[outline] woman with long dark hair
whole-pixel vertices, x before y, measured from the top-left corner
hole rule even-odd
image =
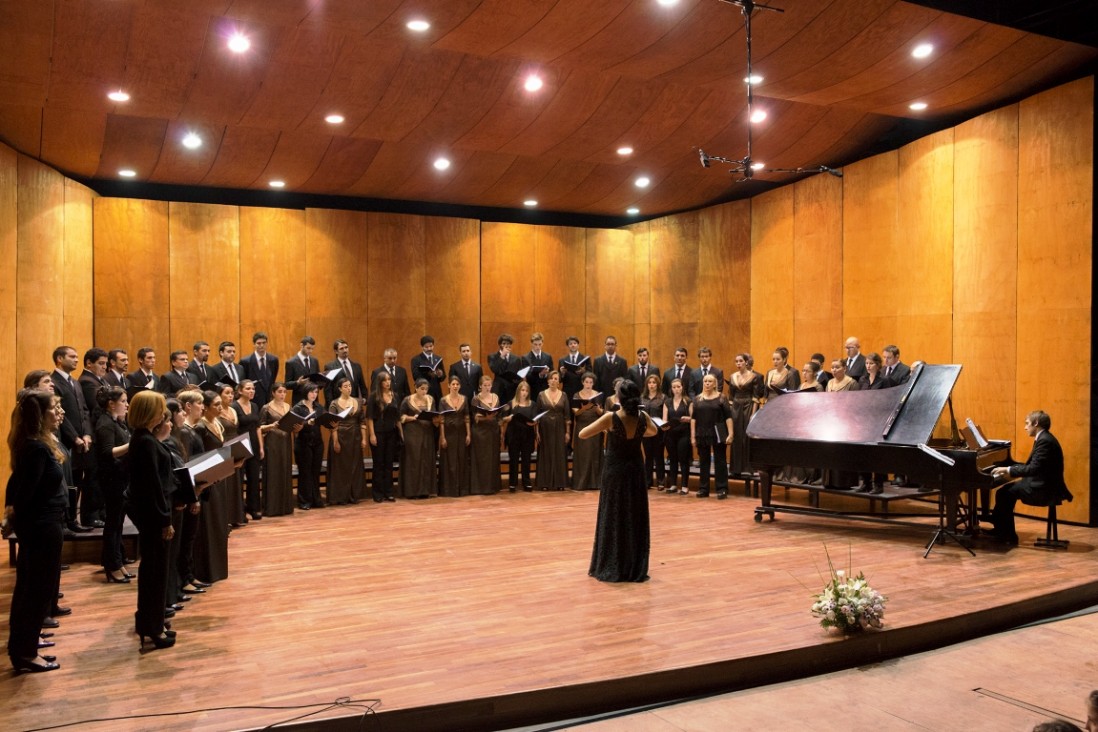
[[[393,466],[399,455],[399,446],[403,439],[400,405],[392,388],[392,378],[388,372],[382,371],[377,378],[376,386],[368,401],[367,420],[373,465],[371,493],[374,501],[378,503],[383,501],[394,502],[393,487]]]
[[[298,467],[298,488],[297,497],[299,509],[306,510],[313,508],[322,508],[326,505],[320,495],[319,479],[323,458],[323,443],[317,416],[322,406],[318,403],[319,385],[309,382],[302,387],[303,398],[293,407],[293,411],[306,420],[301,430],[296,433],[294,444],[295,459]]]
[[[105,525],[103,529],[101,560],[107,583],[129,583],[131,575],[125,570],[122,536],[125,511],[124,496],[128,483],[128,452],[131,434],[125,420],[128,409],[128,400],[125,390],[116,386],[103,386],[97,391],[96,398],[101,410],[95,425],[94,443],[98,470],[98,480],[105,504]]]
[[[675,378],[670,381],[671,394],[664,403],[663,419],[669,426],[665,437],[669,456],[669,469],[667,493],[671,495],[688,495],[690,472],[693,453],[690,431],[690,416],[691,400],[685,393],[683,379]]]
[[[429,420],[420,419],[420,412],[435,411],[435,402],[429,392],[429,382],[421,377],[415,381],[415,392],[403,400],[400,411],[403,427],[404,443],[400,474],[400,491],[403,498],[426,498],[437,493],[438,474],[436,469],[438,428],[442,419],[436,415]]]
[[[278,423],[290,411],[291,405],[285,400],[289,390],[285,384],[273,383],[270,387],[272,400],[261,408],[259,434],[263,464],[263,511],[266,516],[292,515],[294,508],[293,481],[293,434],[301,429],[300,424],[292,431],[284,431]]]

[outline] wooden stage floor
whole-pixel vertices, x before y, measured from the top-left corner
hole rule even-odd
[[[939,647],[1097,603],[1098,584],[1093,571],[1098,530],[1062,526],[1071,551],[1051,552],[1029,546],[1044,523],[1018,519],[1023,544],[1014,550],[979,542],[974,558],[955,545],[939,546],[924,560],[922,548],[936,526],[930,518],[923,528],[846,522],[780,514],[775,523],[753,521],[756,499],[733,495],[726,502],[652,492],[652,580],[640,585],[606,585],[586,577],[598,493],[531,493],[335,507],[255,522],[233,533],[230,542],[230,578],[193,600],[174,620],[180,643],[171,649],[140,654],[132,628],[137,585],[107,585],[93,563],[73,559],[61,583],[73,611],[55,635],[61,671],[40,675],[0,674],[4,729],[41,729],[70,724],[81,730],[229,730],[259,727],[295,719],[320,727],[320,720],[340,718],[327,728],[359,729],[357,717],[371,704],[377,715],[361,728],[382,730],[499,729],[801,678]],[[852,561],[889,600],[885,630],[844,639],[821,630],[808,609],[826,571],[825,545],[840,566]],[[0,613],[6,619],[14,571],[0,570]],[[330,706],[342,699],[363,704]]]

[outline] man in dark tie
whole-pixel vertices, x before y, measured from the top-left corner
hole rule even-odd
[[[250,379],[255,383],[255,400],[258,405],[262,406],[270,401],[272,394],[272,385],[277,382],[280,365],[279,358],[275,355],[268,352],[268,338],[266,332],[255,332],[252,338],[254,353],[240,360],[245,378]]]
[[[531,350],[524,358],[526,366],[530,367],[530,372],[525,377],[531,388],[531,399],[536,401],[539,394],[547,388],[549,374],[553,368],[553,357],[542,350],[544,339],[543,333],[535,332],[531,337]]]
[[[1064,457],[1061,445],[1050,432],[1051,420],[1046,412],[1038,410],[1030,413],[1025,419],[1024,428],[1029,436],[1034,438],[1031,454],[1024,464],[1016,463],[1008,467],[994,467],[991,473],[995,479],[1014,481],[997,489],[994,508],[992,512],[993,537],[1012,545],[1018,545],[1018,536],[1015,529],[1014,510],[1018,501],[1035,505],[1046,505],[1073,500],[1064,480]]]
[[[417,381],[422,378],[428,380],[428,392],[433,398],[436,406],[443,393],[440,384],[446,373],[444,366],[443,359],[434,353],[435,342],[432,336],[425,335],[419,340],[423,352],[411,358],[410,367],[410,372],[412,379]]]
[[[897,386],[906,383],[909,379],[911,370],[909,366],[900,361],[900,351],[898,347],[894,345],[886,345],[883,350],[883,358],[884,362],[883,375],[891,384]]]
[[[460,359],[451,365],[448,375],[449,379],[455,376],[461,381],[460,393],[467,399],[471,399],[479,389],[479,383],[483,373],[482,367],[471,360],[471,344],[462,342],[459,347]]]
[[[692,385],[692,371],[687,362],[688,352],[684,347],[680,347],[675,350],[674,357],[674,365],[664,372],[662,389],[666,396],[671,396],[671,384],[674,379],[681,379],[683,386],[682,394],[686,395],[690,392]]]
[[[141,389],[158,390],[159,378],[155,373],[156,361],[156,355],[153,347],[141,347],[136,354],[139,368],[130,375],[130,391],[134,392]]]
[[[178,392],[186,387],[197,383],[197,376],[188,371],[189,361],[188,354],[183,350],[177,350],[170,353],[170,370],[162,375],[160,379],[160,390],[167,396],[175,396]]]
[[[712,364],[712,352],[710,348],[704,346],[699,349],[698,354],[700,364],[699,368],[695,369],[692,374],[690,388],[687,392],[691,398],[696,397],[703,390],[703,381],[706,376],[711,374],[715,376],[717,380],[717,392],[722,393],[724,386],[723,371],[718,367]]]
[[[229,341],[224,341],[219,344],[219,362],[209,369],[215,382],[229,384],[235,388],[243,378],[242,369],[235,361],[236,347],[234,343]]]
[[[820,366],[820,370],[817,375],[817,382],[826,389],[827,383],[831,380],[832,375],[828,369],[824,368],[825,358],[823,354],[819,353],[814,353],[810,359],[815,362]]]
[[[108,384],[112,386],[117,386],[128,391],[129,386],[128,365],[128,355],[126,351],[121,349],[111,349],[108,353],[108,370],[105,375],[105,379]]]
[[[365,382],[361,365],[349,358],[349,343],[342,339],[337,339],[333,345],[335,359],[325,364],[325,373],[340,368],[343,377],[347,378],[352,384],[351,397],[363,399],[367,397],[367,386]],[[328,405],[339,396],[334,380],[325,387],[326,398]]]
[[[656,366],[650,363],[650,354],[647,347],[643,346],[637,349],[637,363],[629,368],[628,377],[640,387],[642,394],[646,393],[646,389],[645,382],[649,376],[653,376],[660,377],[660,369]]]
[[[845,361],[846,365],[846,374],[857,382],[862,376],[866,374],[865,357],[860,352],[860,342],[858,338],[854,337],[849,337],[844,344],[844,349],[846,353]]]
[[[392,390],[398,407],[402,400],[411,394],[407,371],[403,367],[398,365],[398,353],[396,349],[389,347],[383,353],[383,364],[375,369],[371,375],[371,390],[376,390],[378,378],[382,373],[387,373],[390,377]]]
[[[562,388],[570,400],[576,393],[582,389],[582,374],[592,368],[589,357],[580,352],[580,340],[574,336],[568,336],[566,340],[568,354],[559,360],[558,369],[562,376]]]
[[[101,411],[97,398],[98,391],[101,387],[110,385],[106,379],[109,360],[109,353],[102,348],[94,347],[85,352],[83,370],[78,380],[86,404],[89,410],[90,418],[89,422],[93,430]]]
[[[91,500],[91,482],[94,478],[92,443],[92,429],[89,410],[85,402],[82,390],[71,376],[78,364],[77,350],[69,346],[59,346],[52,352],[55,369],[51,376],[55,391],[66,414],[59,428],[61,442],[70,454],[73,481],[79,492],[80,499]],[[70,491],[68,527],[73,532],[85,532],[90,530],[76,522],[78,496]],[[86,516],[91,523],[92,516]]]
[[[210,368],[207,364],[210,353],[210,347],[208,342],[199,340],[193,345],[191,362],[188,367],[188,371],[197,377],[196,383],[203,386],[204,390],[212,387],[215,381],[210,372]]]
[[[319,365],[316,358],[312,355],[315,348],[315,339],[311,336],[306,335],[301,338],[299,352],[286,362],[286,386],[293,390],[293,398],[295,402],[302,400],[305,395],[305,387],[308,382],[306,375],[318,373]]]
[[[595,359],[593,370],[596,378],[595,388],[604,395],[610,395],[614,393],[614,381],[619,378],[626,378],[628,374],[628,364],[625,358],[617,353],[617,341],[615,336],[611,335],[604,340],[605,353]]]
[[[498,352],[492,354],[487,358],[488,365],[494,376],[493,380],[492,391],[497,394],[501,405],[512,401],[518,384],[521,380],[516,373],[523,367],[521,358],[513,355],[512,350],[514,339],[510,334],[503,333],[497,338]]]

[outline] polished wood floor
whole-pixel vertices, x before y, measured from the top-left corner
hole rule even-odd
[[[310,721],[361,714],[364,706],[329,706],[342,699],[373,706],[379,729],[498,729],[804,677],[921,651],[1098,601],[1093,569],[1098,530],[1064,526],[1060,534],[1073,541],[1069,552],[1051,552],[1028,547],[1044,524],[1020,519],[1023,546],[1012,549],[980,544],[974,558],[956,546],[939,546],[924,560],[922,548],[934,529],[853,523],[781,514],[774,523],[753,521],[757,500],[737,495],[724,502],[652,493],[652,581],[637,585],[605,585],[586,577],[598,494],[538,492],[335,507],[255,522],[231,534],[230,578],[195,599],[174,620],[180,643],[171,649],[140,654],[132,630],[136,585],[106,585],[93,562],[74,559],[61,584],[74,615],[62,619],[55,649],[63,668],[55,673],[19,677],[0,671],[5,729],[27,729],[82,722],[80,729],[226,730],[258,727],[311,714]],[[808,612],[810,596],[824,584],[825,547],[840,566],[851,562],[889,597],[885,631],[844,639],[822,631]],[[14,571],[0,570],[0,612],[6,617]],[[171,715],[121,720],[139,714]]]

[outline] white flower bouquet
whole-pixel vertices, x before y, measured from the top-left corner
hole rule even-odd
[[[852,572],[836,570],[828,553],[827,557],[831,579],[816,597],[810,611],[814,616],[818,617],[823,628],[838,628],[844,633],[853,633],[869,628],[881,628],[887,598],[869,586],[863,572],[852,578]]]

